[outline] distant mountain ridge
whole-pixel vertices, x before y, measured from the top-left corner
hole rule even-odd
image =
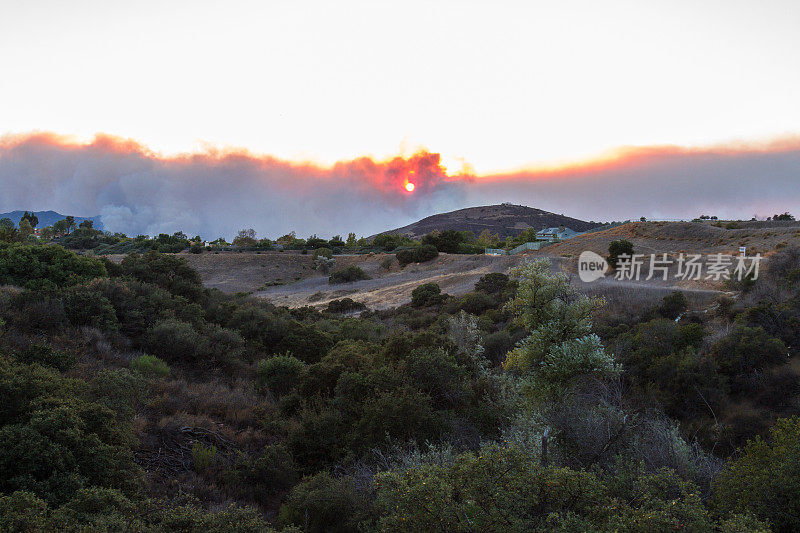
[[[503,203],[505,204],[474,207],[433,215],[403,227],[383,232],[380,234],[402,234],[414,238],[418,238],[435,230],[471,231],[477,236],[487,228],[492,234],[498,234],[502,238],[518,235],[528,229],[539,230],[550,227],[565,226],[579,232],[583,232],[599,225],[594,223],[525,206]]]
[[[67,216],[51,210],[47,211],[33,211],[39,221],[37,227],[40,228],[53,225],[54,223],[67,217]],[[84,217],[74,216],[76,224],[80,224],[83,220],[92,220],[94,229],[103,230],[102,223],[100,215],[91,217]],[[18,225],[25,212],[24,210],[18,210],[6,213],[0,213],[0,219],[4,218],[8,218]]]

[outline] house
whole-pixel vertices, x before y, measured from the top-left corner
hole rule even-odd
[[[566,240],[574,237],[580,234],[580,233],[564,226],[546,228],[537,232],[536,236],[537,240],[552,242]]]

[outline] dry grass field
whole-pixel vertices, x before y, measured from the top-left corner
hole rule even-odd
[[[575,274],[577,257],[583,250],[591,250],[606,256],[609,243],[614,240],[625,239],[632,241],[636,254],[667,253],[674,257],[678,253],[737,254],[740,246],[747,246],[747,255],[758,253],[766,256],[783,247],[800,245],[800,223],[796,222],[688,222],[635,222],[602,231],[589,233],[525,256],[495,257],[480,255],[442,255],[427,263],[409,265],[401,270],[393,254],[337,255],[334,270],[357,264],[372,279],[342,284],[328,284],[328,274],[314,269],[311,255],[297,252],[207,252],[200,254],[181,254],[200,274],[206,286],[228,293],[246,292],[280,305],[292,307],[325,305],[332,300],[347,297],[362,302],[372,309],[386,309],[409,302],[413,289],[425,282],[436,282],[447,294],[458,295],[471,291],[476,281],[487,272],[503,272],[533,257],[545,257],[552,261],[553,271],[566,273],[581,290],[606,297],[611,305],[623,307],[637,301],[646,306],[675,289],[685,290],[698,308],[705,308],[726,289],[722,283],[704,280],[684,281],[654,279],[640,282],[622,281],[607,278],[590,284],[581,283]],[[113,256],[111,260],[121,260],[122,256]]]

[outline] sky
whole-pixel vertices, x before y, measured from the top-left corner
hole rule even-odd
[[[573,1],[303,2],[113,1],[0,0],[0,177],[5,187],[0,209],[63,209],[85,216],[103,211],[131,214],[111,223],[128,232],[166,230],[194,220],[197,229],[217,234],[248,225],[270,236],[290,226],[310,231],[302,198],[320,212],[315,222],[335,211],[328,189],[348,188],[364,217],[349,217],[316,232],[369,232],[399,226],[442,209],[511,201],[587,219],[622,219],[641,215],[680,219],[711,208],[725,216],[744,217],[800,208],[796,152],[800,135],[800,3],[792,1]],[[182,191],[193,178],[175,176],[193,154],[193,171],[234,191],[249,187],[249,198],[227,200],[229,206],[259,198],[265,209],[272,209],[270,190],[287,190],[276,217],[233,210],[213,220],[185,199],[203,197],[203,190]],[[388,192],[375,184],[386,183],[353,163],[367,157],[380,169],[400,155],[406,160],[421,151],[439,156],[436,180],[407,194],[404,177]],[[69,188],[131,181],[133,175],[160,193],[160,206],[128,193]],[[234,153],[249,162],[250,186],[220,163]],[[37,178],[62,191],[47,196]],[[29,177],[31,187],[18,184],[21,173]]]

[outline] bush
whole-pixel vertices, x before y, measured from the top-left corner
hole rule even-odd
[[[475,285],[475,291],[483,292],[487,294],[494,295],[498,294],[505,290],[509,283],[509,279],[508,275],[501,273],[490,273],[481,277]]]
[[[498,365],[504,360],[507,353],[513,348],[514,344],[510,334],[506,331],[501,331],[487,335],[483,338],[482,343],[484,350],[484,356],[488,358],[493,364]]]
[[[74,285],[94,278],[107,276],[107,272],[101,260],[80,256],[57,245],[43,245],[9,244],[0,243],[0,285],[12,285],[31,288],[38,288]]]
[[[364,517],[365,500],[360,496],[349,478],[333,478],[325,471],[312,477],[306,478],[293,488],[280,510],[278,518],[279,523],[284,526],[294,525],[309,533],[344,533],[358,530],[358,524]]]
[[[142,255],[133,253],[124,258],[120,266],[122,274],[132,277],[143,282],[156,285],[175,295],[182,296],[191,301],[199,301],[203,299],[204,291],[199,273],[187,264],[185,259],[172,255],[168,255],[154,251],[150,251]]]
[[[751,513],[770,522],[776,531],[800,531],[800,418],[780,419],[771,430],[769,441],[757,437],[746,445],[739,458],[730,462],[714,481],[712,501],[720,513]]]
[[[473,292],[465,295],[460,299],[459,308],[473,315],[480,315],[489,309],[496,308],[498,304],[492,296],[482,292]]]
[[[788,361],[788,350],[782,341],[769,335],[760,327],[753,328],[738,325],[727,336],[713,345],[710,350],[711,355],[717,364],[719,372],[731,378],[731,392],[735,393],[748,391],[747,377],[754,372],[761,371]]]
[[[173,319],[168,319],[160,322],[151,328],[145,336],[144,344],[148,351],[161,357],[168,362],[174,362],[194,364],[229,363],[240,355],[243,347],[243,340],[237,332],[212,325],[202,334],[195,329],[191,324]]]
[[[629,241],[623,239],[623,240],[612,241],[609,245],[608,263],[613,268],[617,267],[618,260],[620,255],[633,255],[634,251],[633,244]]]
[[[275,396],[281,396],[287,393],[293,389],[299,377],[306,365],[298,359],[290,355],[272,357],[272,358],[259,361],[256,372],[257,376],[256,381],[258,387],[262,388],[267,387]]]
[[[312,257],[315,259],[319,257],[323,257],[330,260],[333,256],[333,251],[328,248],[318,248],[314,250]]]
[[[662,316],[669,319],[675,319],[687,310],[688,304],[685,296],[682,291],[673,291],[662,299],[662,302],[658,309],[658,313]]]
[[[436,305],[442,302],[443,299],[439,285],[433,282],[429,282],[419,286],[412,291],[412,305],[416,307],[422,307]]]
[[[412,249],[401,250],[396,253],[396,257],[401,267],[403,267],[411,263],[421,263],[437,258],[439,252],[435,246],[427,244],[423,244]]]
[[[33,343],[24,350],[18,353],[17,358],[20,362],[28,364],[36,363],[45,366],[52,367],[62,371],[68,370],[75,362],[75,358],[72,354],[55,350],[48,344]]]
[[[349,298],[342,298],[344,299],[330,301],[326,309],[327,312],[332,313],[346,313],[354,311],[362,311],[366,309],[366,305],[360,302],[357,302]]]
[[[355,281],[371,279],[360,267],[353,265],[348,267],[334,272],[329,278],[329,284],[356,282]]]
[[[169,366],[162,360],[157,357],[151,355],[143,354],[143,355],[133,358],[130,363],[130,369],[143,374],[165,377],[170,374]]]
[[[65,315],[73,326],[86,326],[95,327],[107,331],[115,331],[119,329],[119,323],[113,306],[110,301],[97,291],[81,287],[67,290],[63,298]]]
[[[288,489],[297,482],[298,475],[294,460],[284,445],[274,444],[265,447],[257,458],[253,458],[242,453],[236,459],[231,469],[225,476],[230,486],[238,492],[246,492],[245,496],[266,506],[273,502],[273,496]]]

